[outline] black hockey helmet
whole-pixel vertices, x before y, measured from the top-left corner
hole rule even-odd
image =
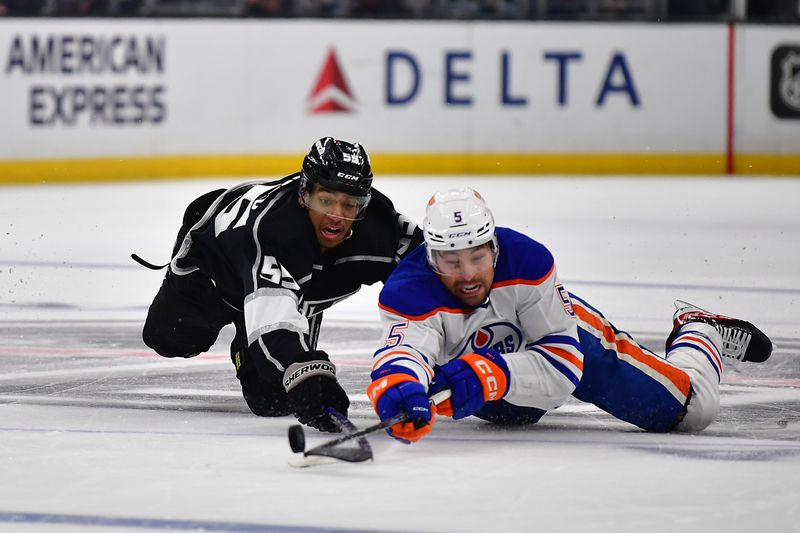
[[[314,200],[312,194],[315,184],[327,190],[347,194],[349,199],[335,216],[355,220],[362,218],[372,195],[372,170],[366,150],[359,143],[351,143],[324,136],[313,145],[303,161],[303,169],[301,173],[299,194],[301,203],[307,208],[326,213],[330,211],[330,201],[326,206]]]
[[[315,142],[310,151],[303,160],[299,193],[303,205],[310,207],[309,196],[313,190],[313,185],[318,185],[329,190],[342,192],[353,197],[358,204],[358,214],[353,218],[361,218],[371,196],[371,189],[373,178],[369,157],[363,147],[357,143],[351,143],[329,137],[324,137]]]

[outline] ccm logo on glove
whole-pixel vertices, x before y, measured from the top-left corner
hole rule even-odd
[[[389,377],[384,377],[386,378],[381,379],[370,384],[367,390],[368,396],[371,402],[375,403],[383,390],[387,388],[389,384]],[[403,380],[399,380],[393,376],[389,376],[393,377],[393,381],[405,381]]]
[[[470,365],[482,381],[485,401],[495,401],[503,397],[507,391],[508,385],[508,381],[505,374],[502,369],[492,362],[488,361],[483,357],[475,353],[463,355],[461,358]]]
[[[436,368],[434,378],[430,387],[429,394],[434,395],[446,389],[451,391],[451,397],[437,405],[438,414],[452,417],[457,420],[472,415],[483,407],[486,402],[501,400],[507,393],[509,388],[510,375],[506,362],[500,354],[490,348],[479,352],[466,354],[450,361]]]

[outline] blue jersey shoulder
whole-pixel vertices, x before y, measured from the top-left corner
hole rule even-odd
[[[538,280],[546,276],[552,269],[554,265],[554,258],[548,249],[542,244],[523,234],[508,228],[497,227],[496,231],[498,240],[499,252],[495,275],[495,283],[518,279]]]
[[[440,307],[460,308],[464,306],[454,297],[448,291],[428,265],[425,247],[423,244],[418,246],[401,261],[386,281],[379,295],[379,305],[395,313],[408,317],[421,317]]]

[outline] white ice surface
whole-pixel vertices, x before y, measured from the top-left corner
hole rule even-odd
[[[757,178],[538,178],[485,176],[456,178],[378,178],[375,185],[393,199],[397,208],[419,222],[428,197],[437,189],[471,185],[485,196],[499,224],[526,232],[552,249],[564,284],[598,307],[622,329],[656,338],[668,333],[674,297],[754,321],[777,341],[781,365],[732,366],[724,381],[721,420],[699,435],[649,435],[607,417],[590,405],[572,403],[546,416],[536,427],[504,430],[473,421],[439,421],[429,438],[407,447],[376,433],[371,439],[376,457],[373,463],[328,465],[299,470],[288,467],[286,431],[292,419],[257,419],[241,408],[224,345],[192,361],[165,361],[149,354],[143,345],[113,349],[87,344],[59,352],[60,328],[95,321],[106,325],[141,323],[162,276],[134,265],[127,256],[134,251],[153,262],[166,261],[186,203],[202,192],[237,182],[231,179],[92,186],[0,188],[0,363],[0,531],[127,531],[158,530],[257,531],[615,531],[800,531],[800,208],[800,180]],[[326,328],[375,327],[377,287],[365,289],[326,314]],[[365,376],[371,348],[332,340],[325,348]],[[353,421],[361,427],[376,422],[358,390],[354,394]],[[192,371],[221,375],[219,387],[192,389]],[[84,391],[113,382],[122,386],[92,406]],[[240,406],[229,411],[186,408],[217,401]],[[155,376],[170,376],[187,397],[177,400],[169,380],[147,381]],[[308,430],[310,446],[329,438]]]

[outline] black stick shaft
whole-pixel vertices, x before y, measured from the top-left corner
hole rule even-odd
[[[322,444],[304,452],[304,456],[313,455],[317,452],[363,436],[409,420],[407,413],[401,413],[392,418],[349,434],[342,436]],[[431,403],[436,405],[444,401],[450,397],[451,393],[449,389],[444,389],[430,398]]]
[[[407,418],[407,414],[403,413],[390,419],[337,438],[324,443],[304,452],[304,456],[313,455],[317,452],[363,436],[386,428],[398,423],[404,422]]]

